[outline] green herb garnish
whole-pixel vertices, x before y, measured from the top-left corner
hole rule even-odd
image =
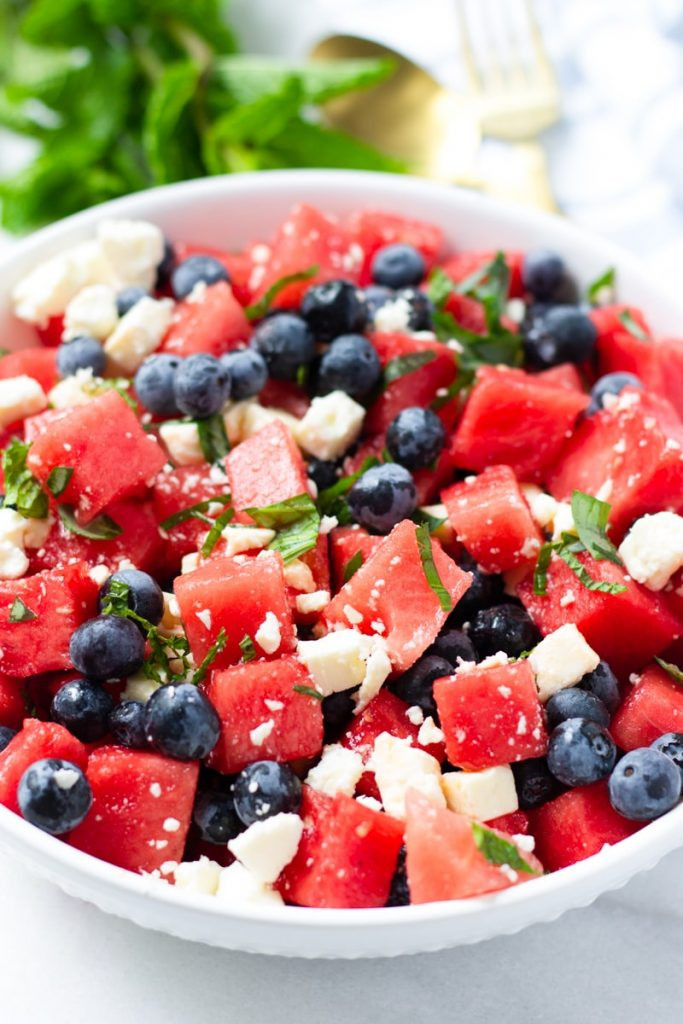
[[[201,547],[200,552],[203,557],[209,556],[220,539],[224,528],[230,523],[235,514],[234,509],[231,507],[226,509],[216,517]]]
[[[400,378],[413,372],[432,361],[436,358],[436,353],[431,350],[427,350],[409,353],[403,356],[396,357],[388,362],[384,368],[383,375],[383,383],[385,387]]]
[[[451,597],[441,581],[433,556],[431,537],[427,526],[423,524],[416,528],[416,540],[424,574],[428,584],[437,597],[442,610],[448,612],[452,610],[453,604]]]
[[[362,552],[359,550],[345,563],[343,570],[343,583],[347,583],[352,578],[356,571],[360,568],[364,561]]]
[[[4,507],[13,508],[26,518],[46,518],[48,511],[48,500],[38,481],[27,467],[27,456],[31,445],[13,438],[3,451],[2,458],[2,466],[4,477]]]
[[[683,685],[683,670],[674,664],[666,661],[655,655],[654,660],[676,683]]]
[[[9,617],[9,621],[13,623],[30,621],[37,618],[37,613],[29,608],[20,597],[16,597],[10,609]]]
[[[205,459],[211,464],[217,462],[229,453],[229,446],[223,418],[219,413],[204,419],[195,420],[196,424],[200,446]]]
[[[600,297],[601,292],[607,289],[613,290],[616,282],[616,269],[613,267],[609,267],[599,276],[589,284],[586,291],[587,301],[593,305],[597,304]]]
[[[227,636],[225,629],[221,628],[214,642],[209,648],[206,654],[192,676],[191,681],[194,685],[199,685],[204,679],[211,665],[226,646]]]
[[[354,473],[341,478],[336,483],[325,489],[318,495],[317,504],[321,515],[336,517],[340,526],[350,523],[352,519],[345,496],[359,478],[369,469],[380,464],[380,460],[374,456],[368,456],[363,462],[359,470]]]
[[[285,564],[299,557],[316,546],[318,540],[320,521],[320,514],[309,494],[302,494],[277,503],[259,508],[249,508],[245,510],[260,527],[277,530],[276,535],[269,545],[267,549],[279,551]]]
[[[306,696],[314,698],[320,702],[322,702],[324,698],[322,694],[313,688],[305,685],[293,685],[293,691]]]
[[[55,498],[59,497],[66,489],[73,474],[74,470],[72,467],[56,466],[51,471],[47,480],[47,486]]]
[[[254,303],[245,307],[244,311],[247,319],[252,320],[262,319],[269,311],[275,298],[287,287],[292,284],[311,279],[319,272],[319,266],[315,264],[301,271],[283,276],[274,282],[268,289],[261,299]]]
[[[98,540],[110,540],[122,534],[122,527],[106,514],[102,514],[91,520],[86,524],[79,523],[71,506],[64,504],[58,506],[57,511],[62,522],[70,532],[89,539]]]
[[[169,516],[160,524],[160,528],[166,531],[170,530],[192,519],[196,519],[211,526],[214,524],[214,520],[206,514],[212,504],[216,503],[224,505],[229,503],[231,499],[229,494],[215,497],[197,503]]]
[[[411,518],[418,525],[425,525],[431,535],[448,521],[445,517],[442,518],[433,516],[422,508],[417,508]]]
[[[650,340],[648,335],[636,321],[631,312],[627,309],[623,309],[618,315],[618,320],[634,338],[642,341],[646,341]]]
[[[257,655],[252,638],[246,633],[239,642],[239,646],[242,651],[242,656],[241,660],[243,663],[247,663],[255,659]]]
[[[478,849],[489,863],[498,866],[506,865],[511,869],[528,874],[539,874],[521,855],[516,845],[498,835],[492,830],[476,822],[472,822],[471,826],[475,844]]]

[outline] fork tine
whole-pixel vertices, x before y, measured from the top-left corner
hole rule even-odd
[[[534,59],[531,66],[532,73],[538,82],[555,90],[557,86],[554,70],[548,58],[532,0],[521,0],[525,11],[528,28],[529,39]]]
[[[464,7],[464,0],[455,0],[455,12],[459,31],[462,54],[469,85],[472,91],[479,92],[483,91],[483,85],[475,57],[468,21]]]
[[[504,60],[506,75],[511,86],[515,88],[527,88],[531,87],[530,74],[530,65],[533,59],[529,45],[525,45],[528,41],[528,32],[520,26],[519,7],[513,10],[509,3],[504,2],[499,6],[500,15],[498,26]]]

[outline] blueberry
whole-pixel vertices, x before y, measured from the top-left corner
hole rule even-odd
[[[139,286],[133,285],[125,288],[118,292],[116,299],[116,305],[118,314],[121,318],[128,312],[143,298],[147,297],[149,293],[143,288]]]
[[[592,416],[603,408],[605,395],[618,395],[627,387],[642,390],[644,386],[640,378],[633,374],[625,372],[613,372],[602,376],[595,383],[591,389],[590,394],[591,399],[586,411],[586,415]]]
[[[621,699],[618,681],[611,669],[605,661],[600,661],[596,669],[582,677],[578,685],[583,689],[593,694],[602,701],[611,716],[615,713]]]
[[[366,528],[373,529],[380,533],[388,533],[397,523],[411,515],[415,509],[417,501],[415,484],[410,473],[406,468],[395,463],[389,463],[368,469],[354,484],[348,495],[348,505],[354,520]]]
[[[321,395],[337,390],[342,391],[354,398],[363,398],[377,385],[381,375],[381,364],[375,348],[362,334],[346,334],[338,337],[333,341],[321,359],[318,374],[318,390]]]
[[[106,368],[106,356],[100,342],[93,337],[82,335],[60,345],[57,350],[56,362],[57,370],[62,378],[76,374],[79,369],[90,369],[95,376],[102,376]]]
[[[506,603],[482,610],[476,613],[469,630],[469,636],[481,657],[486,657],[502,651],[510,657],[517,657],[525,651],[531,650],[541,639],[540,632],[523,607],[510,603]]]
[[[115,706],[109,716],[109,729],[115,742],[123,746],[135,749],[144,749],[147,745],[144,723],[144,705],[138,701],[126,700]]]
[[[340,469],[338,463],[333,461],[323,460],[311,456],[307,466],[307,475],[316,485],[320,492],[335,484],[340,476]]]
[[[547,758],[549,769],[560,782],[571,787],[588,785],[608,776],[614,766],[616,759],[616,747],[607,729],[596,722],[578,718],[570,718],[560,723],[553,731],[550,737]]]
[[[326,743],[336,742],[339,737],[351,720],[356,704],[352,696],[356,693],[356,687],[330,694],[322,700],[322,708],[324,728],[324,737]]]
[[[547,249],[532,250],[525,254],[522,264],[522,279],[523,287],[536,299],[543,301],[558,301],[567,300],[567,296],[575,293],[573,283],[568,274],[564,261],[558,254]]]
[[[618,813],[631,820],[648,821],[661,816],[674,807],[680,798],[682,781],[680,769],[675,762],[662,751],[651,748],[639,748],[629,752],[618,762],[609,780],[609,794],[612,805]]]
[[[141,570],[133,569],[124,569],[113,573],[101,587],[98,598],[98,608],[100,612],[110,591],[113,582],[123,583],[129,588],[127,596],[127,606],[138,615],[154,625],[158,625],[163,615],[164,609],[164,600],[161,588],[154,578]]]
[[[189,257],[177,265],[170,275],[171,286],[176,299],[185,299],[200,282],[209,285],[222,281],[229,282],[230,278],[224,265],[212,256],[201,254],[197,254]]]
[[[11,728],[6,726],[0,726],[0,752],[4,750],[13,738],[17,734],[17,730]]]
[[[247,826],[280,813],[297,813],[301,803],[302,789],[301,782],[288,765],[265,760],[252,763],[241,771],[236,778],[233,785],[235,809],[242,822]]]
[[[470,573],[472,578],[470,586],[458,603],[456,607],[449,617],[449,625],[458,625],[470,620],[481,610],[497,604],[503,600],[504,594],[502,577],[498,574],[486,573],[469,554],[465,553],[458,558],[458,565],[462,570]]]
[[[592,693],[576,687],[571,687],[557,692],[549,699],[546,705],[548,728],[552,730],[563,721],[572,718],[580,718],[593,721],[603,726],[609,726],[610,716],[608,710],[601,700]]]
[[[390,891],[385,906],[389,907],[402,906],[410,905],[410,893],[408,883],[406,867],[406,846],[402,845],[399,851],[396,868],[391,883]]]
[[[519,805],[522,810],[532,810],[543,805],[559,794],[561,788],[554,776],[550,772],[545,758],[533,758],[511,764],[519,801]]]
[[[462,662],[470,662],[477,661],[477,654],[469,636],[459,629],[445,628],[428,649],[427,653],[436,655],[446,660],[454,669]]]
[[[415,288],[406,288],[396,292],[396,299],[404,300],[408,303],[409,311],[408,328],[413,331],[428,330],[432,329],[432,315],[434,311],[433,303],[425,292]]]
[[[69,761],[55,758],[47,758],[36,761],[26,769],[19,782],[17,797],[22,816],[33,825],[53,835],[61,835],[73,829],[83,821],[92,805],[92,792],[89,784],[81,769]]]
[[[103,615],[87,621],[77,628],[72,635],[69,648],[71,660],[77,671],[89,679],[102,680],[113,678],[124,678],[138,671],[144,661],[145,641],[140,631],[132,621],[115,615]]]
[[[315,354],[315,344],[313,335],[305,320],[298,316],[290,313],[278,313],[262,321],[254,330],[250,345],[265,359],[269,375],[276,379],[294,379],[300,367],[308,365],[313,359]]]
[[[203,840],[210,843],[225,845],[244,830],[244,825],[236,813],[234,797],[232,793],[211,789],[203,792],[198,795],[194,805],[193,816],[194,823],[199,829]]]
[[[156,354],[148,357],[141,365],[135,374],[134,383],[135,391],[140,401],[150,412],[164,416],[173,416],[179,413],[175,397],[175,377],[182,360],[178,356],[166,354]]]
[[[175,374],[174,387],[175,402],[179,410],[186,415],[198,418],[206,418],[218,412],[230,395],[230,373],[226,366],[213,356],[206,353],[199,353],[190,356],[181,363]]]
[[[419,284],[425,276],[427,268],[424,257],[414,246],[399,243],[387,245],[379,249],[374,255],[371,262],[371,275],[374,283],[394,288],[400,288]]]
[[[681,772],[683,781],[683,733],[679,733],[669,732],[661,736],[650,745],[652,749],[656,750],[664,754],[668,757],[677,765]]]
[[[362,292],[354,285],[342,279],[313,284],[306,292],[301,303],[300,311],[317,341],[326,343],[341,335],[362,331],[366,325],[368,312]]]
[[[202,691],[189,682],[176,685],[164,685],[154,692],[145,706],[144,724],[147,742],[161,753],[179,760],[186,761],[205,758],[213,750],[220,736],[220,721],[214,708]]]
[[[433,720],[438,721],[438,713],[433,693],[433,685],[436,679],[452,675],[453,667],[445,658],[432,654],[426,654],[420,658],[403,674],[391,682],[390,687],[395,694],[409,705],[420,707],[426,716],[432,716]]]
[[[220,362],[228,368],[231,381],[231,396],[233,400],[240,401],[250,398],[258,394],[266,384],[268,377],[268,369],[265,360],[261,354],[253,349],[238,349],[223,355]]]
[[[105,736],[109,728],[109,716],[114,707],[113,697],[96,683],[85,679],[74,679],[64,684],[57,692],[52,701],[50,710],[51,718],[65,728],[84,743],[93,742]]]
[[[374,317],[378,310],[394,299],[396,292],[392,289],[382,285],[370,285],[365,288],[363,293],[368,315],[369,322],[374,321]]]
[[[388,451],[394,461],[412,470],[427,468],[432,465],[439,456],[443,448],[445,440],[445,432],[442,420],[432,411],[415,405],[402,410],[391,423],[386,434],[386,443]]]
[[[155,284],[155,289],[158,291],[166,290],[170,284],[171,275],[175,265],[175,252],[172,244],[168,239],[164,239],[164,252],[161,260],[157,267],[157,272]]]
[[[426,293],[416,288],[407,288],[396,291],[384,290],[387,294],[382,302],[379,295],[374,295],[372,301],[372,310],[370,314],[370,320],[376,329],[392,330],[391,324],[396,320],[397,327],[414,331],[427,330],[431,329],[432,325],[433,304]],[[375,286],[378,290],[381,286]]]
[[[590,317],[577,307],[568,305],[558,305],[550,308],[544,316],[534,319],[524,335],[524,349],[527,362],[537,368],[549,368],[565,362],[579,363],[591,358],[594,352],[597,336],[597,331]]]

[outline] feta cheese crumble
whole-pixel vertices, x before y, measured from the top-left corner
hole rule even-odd
[[[582,677],[596,668],[600,660],[599,656],[589,645],[573,623],[567,623],[545,637],[533,650],[529,656],[528,661],[534,673],[540,699],[544,703],[555,693],[564,688],[571,687],[580,681]]]
[[[228,848],[257,881],[263,884],[273,883],[296,854],[303,831],[303,822],[298,815],[290,813],[280,813],[261,821],[256,822],[228,843]]]
[[[334,391],[324,396],[314,398],[305,415],[297,424],[294,435],[299,445],[308,453],[320,459],[331,460],[339,458],[359,436],[365,415],[365,409],[344,392]]]
[[[634,523],[618,550],[626,568],[631,577],[651,590],[658,591],[664,588],[673,574],[683,567],[683,517],[673,512],[662,511],[651,515],[644,515]]]
[[[429,754],[411,745],[410,740],[399,739],[387,732],[382,732],[375,740],[372,754],[366,766],[374,775],[386,811],[393,817],[405,818],[405,797],[408,789],[415,789],[426,796],[438,806],[446,807],[446,800],[441,788],[441,772],[439,762]]]
[[[502,765],[471,772],[446,772],[442,777],[442,787],[448,806],[451,810],[471,816],[480,821],[487,821],[517,811],[519,804],[513,773],[509,765]]]
[[[338,793],[342,793],[348,796],[353,796],[358,782],[364,770],[363,760],[360,754],[339,744],[332,744],[324,747],[319,763],[309,771],[305,781],[309,787],[333,797]]]

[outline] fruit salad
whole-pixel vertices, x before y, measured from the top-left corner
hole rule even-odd
[[[555,251],[449,251],[439,226],[366,209],[340,219],[299,204],[273,234],[240,250],[209,248],[199,239],[166,238],[156,224],[104,219],[92,237],[35,266],[12,290],[13,313],[35,329],[35,344],[0,357],[1,490],[0,537],[0,805],[83,853],[235,908],[263,904],[326,908],[371,908],[467,898],[516,886],[595,855],[674,808],[682,795],[683,729],[683,340],[654,336],[643,311],[617,301],[618,282],[609,268],[584,291]]]

